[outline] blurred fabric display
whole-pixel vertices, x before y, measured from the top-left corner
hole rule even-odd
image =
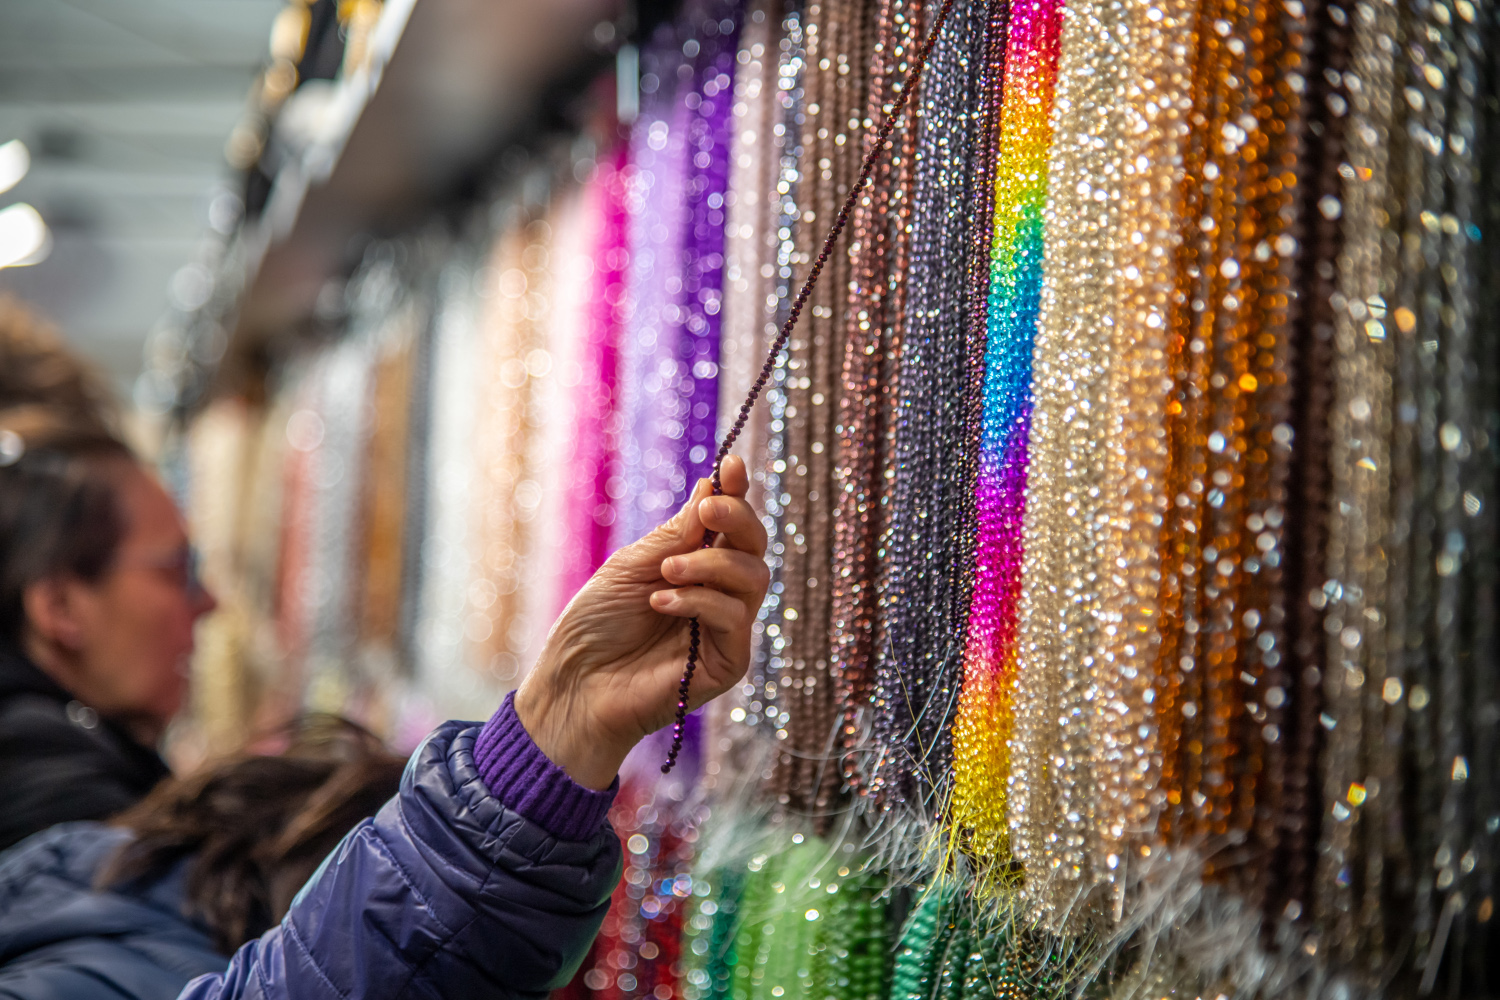
[[[612,817],[628,859],[608,920],[566,1000],[910,1000],[1043,997],[1480,997],[1500,995],[1495,895],[1500,891],[1500,250],[1500,7],[1490,0],[958,0],[739,444],[770,536],[773,579],[745,683],[690,719],[682,764],[661,776],[662,733],[628,761]],[[944,5],[920,0],[705,0],[635,5],[315,0],[278,15],[268,64],[229,143],[244,207],[212,252],[212,289],[157,331],[138,393],[167,425],[163,455],[221,609],[200,626],[192,709],[179,734],[199,755],[229,751],[304,708],[347,714],[406,752],[445,718],[484,718],[525,675],[560,610],[604,560],[675,512],[703,476]]]

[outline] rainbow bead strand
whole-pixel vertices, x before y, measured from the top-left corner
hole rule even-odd
[[[1013,668],[1021,567],[1033,344],[1039,308],[1043,251],[1043,214],[1047,193],[1047,164],[1063,2],[1059,0],[1018,0],[1012,5],[1006,47],[995,185],[995,209],[977,496],[976,568],[962,690],[954,731],[955,777],[950,817],[974,853],[999,860],[1007,851],[1005,794],[1011,709],[1008,684]]]

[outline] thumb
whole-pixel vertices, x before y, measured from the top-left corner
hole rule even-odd
[[[675,515],[647,536],[654,554],[663,556],[691,551],[702,545],[705,529],[699,514],[699,503],[712,494],[712,481],[706,478],[697,481],[691,495]]]

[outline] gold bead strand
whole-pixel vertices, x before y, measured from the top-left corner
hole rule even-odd
[[[1089,700],[1097,680],[1095,625],[1101,618],[1096,533],[1103,517],[1099,438],[1108,432],[1103,387],[1108,376],[1108,314],[1114,268],[1106,246],[1116,222],[1107,187],[1091,186],[1119,152],[1107,149],[1109,116],[1119,97],[1116,77],[1125,41],[1123,7],[1092,0],[1069,4],[1062,28],[1044,236],[1043,280],[1034,354],[1032,416],[1018,637],[1011,766],[1007,799],[1013,849],[1026,871],[1025,892],[1045,926],[1065,925],[1102,876],[1089,862],[1098,845],[1092,822],[1097,787],[1091,738],[1094,709]]]
[[[1163,803],[1156,697],[1160,642],[1161,545],[1169,453],[1166,422],[1170,375],[1166,342],[1176,290],[1176,245],[1180,238],[1182,166],[1192,100],[1187,68],[1197,13],[1192,0],[1129,4],[1129,35],[1119,81],[1121,97],[1113,130],[1118,147],[1117,160],[1094,187],[1108,184],[1119,206],[1110,240],[1117,285],[1112,310],[1109,378],[1105,386],[1111,444],[1105,450],[1109,530],[1099,577],[1105,582],[1099,661],[1105,668],[1095,706],[1106,707],[1095,735],[1096,773],[1104,809],[1097,822],[1102,843],[1096,865],[1112,886],[1117,917],[1122,910],[1130,860],[1149,848]]]

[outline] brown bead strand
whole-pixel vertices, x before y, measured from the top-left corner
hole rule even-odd
[[[1279,0],[1254,7],[1250,80],[1258,132],[1266,141],[1248,165],[1247,207],[1256,220],[1257,236],[1242,259],[1250,295],[1247,369],[1257,386],[1244,433],[1248,448],[1245,470],[1246,515],[1241,540],[1242,565],[1246,568],[1239,659],[1243,671],[1256,682],[1246,688],[1240,742],[1248,751],[1242,766],[1236,813],[1239,828],[1248,832],[1247,863],[1239,867],[1237,880],[1248,900],[1262,908],[1271,890],[1272,869],[1258,861],[1276,851],[1285,776],[1287,676],[1283,666],[1286,642],[1286,595],[1282,582],[1288,475],[1292,455],[1290,375],[1291,291],[1299,249],[1293,237],[1302,160],[1302,90],[1292,84],[1305,69],[1306,10]]]
[[[820,629],[809,601],[816,589],[816,532],[812,529],[808,493],[816,491],[811,444],[822,436],[810,404],[815,356],[809,356],[810,330],[817,327],[819,291],[809,297],[813,316],[788,339],[784,384],[782,502],[780,521],[783,531],[780,607],[781,667],[776,676],[774,704],[786,720],[778,739],[772,790],[779,804],[803,812],[807,804],[800,793],[807,790],[806,766],[816,754],[815,735],[809,731],[810,695],[816,694],[816,682],[807,683],[815,665],[815,646]],[[825,120],[822,105],[826,99],[827,74],[818,71],[818,64],[833,43],[832,0],[811,0],[802,11],[803,46],[800,127],[796,131],[797,157],[791,266],[806,266],[813,258],[822,184],[816,167],[819,151],[816,133],[819,122]]]
[[[896,332],[889,306],[891,260],[900,236],[890,225],[893,193],[899,182],[909,124],[890,159],[879,161],[853,216],[854,234],[849,248],[852,264],[845,321],[847,327],[841,375],[832,576],[832,676],[841,719],[838,743],[845,787],[862,789],[864,774],[856,753],[868,734],[877,616],[877,551],[883,526],[883,500],[887,487],[882,368]],[[866,106],[860,110],[865,128],[888,113],[895,96],[899,65],[911,42],[897,14],[905,0],[883,0],[876,16],[867,20],[866,29],[873,40]],[[867,153],[876,136],[867,131],[864,138]]]
[[[858,177],[841,207],[804,283],[793,302],[787,319],[770,348],[763,366],[715,456],[712,479],[713,495],[722,495],[722,462],[745,427],[751,410],[769,380],[843,229],[874,166],[920,78],[938,36],[956,0],[945,0],[932,28],[922,46],[890,113],[882,124],[876,141],[864,160]],[[700,636],[697,618],[690,621],[690,639],[686,664],[680,683],[672,744],[661,770],[667,774],[675,765],[684,737],[690,684],[700,651]],[[704,548],[712,546],[716,537],[715,532],[705,531]]]
[[[831,819],[830,805],[843,777],[830,752],[836,734],[834,690],[830,673],[832,622],[831,597],[833,516],[835,505],[834,464],[837,452],[837,384],[844,347],[844,314],[850,268],[848,253],[829,257],[827,278],[809,298],[810,317],[789,344],[786,423],[785,522],[788,531],[783,566],[782,676],[777,701],[790,716],[778,761],[775,788],[780,803],[816,814],[819,833]],[[862,151],[853,141],[865,105],[864,74],[853,71],[867,62],[864,4],[850,0],[826,0],[808,7],[802,157],[798,168],[800,213],[798,262],[807,264],[816,248],[811,243],[819,223],[830,220],[858,174]]]
[[[883,556],[890,551],[895,537],[891,515],[892,493],[897,470],[895,455],[901,397],[900,370],[906,335],[906,304],[910,286],[904,277],[909,274],[912,252],[912,220],[919,133],[920,106],[914,111],[892,158],[892,188],[886,225],[891,229],[893,242],[885,273],[885,308],[888,325],[884,352],[879,365],[880,491],[881,525],[875,544],[878,563],[871,667],[872,678],[888,639],[894,589],[894,564]],[[907,0],[898,6],[893,17],[898,46],[892,54],[896,68],[909,59],[915,40],[923,36],[926,14],[921,0]],[[878,797],[885,789],[884,776],[889,775],[889,747],[876,742],[875,751],[864,761],[866,773],[864,783],[868,792]],[[884,706],[879,691],[873,691],[872,704],[876,717]]]
[[[1320,201],[1341,194],[1346,96],[1342,73],[1348,68],[1349,14],[1339,0],[1316,0],[1307,6],[1311,40],[1307,49],[1319,59],[1305,71],[1308,142],[1299,203],[1300,232],[1294,233],[1302,248],[1297,284],[1299,308],[1292,336],[1292,393],[1297,402],[1291,417],[1295,453],[1287,490],[1291,498],[1285,531],[1285,550],[1292,556],[1284,566],[1289,618],[1286,667],[1292,703],[1288,714],[1289,739],[1278,848],[1269,869],[1283,874],[1279,901],[1268,900],[1268,911],[1292,922],[1309,915],[1320,804],[1315,785],[1316,762],[1321,746],[1321,677],[1325,662],[1325,599],[1330,436],[1327,416],[1332,398],[1333,332],[1335,316],[1331,298],[1337,289],[1336,264],[1343,244],[1340,222],[1319,210]]]

